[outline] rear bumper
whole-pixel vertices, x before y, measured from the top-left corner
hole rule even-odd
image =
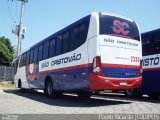
[[[90,89],[93,90],[109,90],[120,89],[124,89],[122,90],[126,89],[135,88],[139,88],[141,86],[142,80],[142,76],[135,78],[112,78],[108,77],[100,76],[94,73],[90,73],[89,75],[90,81]]]

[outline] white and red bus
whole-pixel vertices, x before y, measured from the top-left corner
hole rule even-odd
[[[141,63],[142,57],[142,51],[140,33],[136,23],[132,20],[121,16],[108,13],[93,13],[79,20],[59,31],[55,33],[31,47],[26,51],[21,54],[18,58],[18,62],[17,71],[15,75],[15,82],[17,87],[23,89],[42,89],[49,96],[56,96],[61,94],[65,92],[69,92],[76,93],[81,97],[90,97],[91,93],[95,91],[124,89],[139,88],[141,84],[142,80],[142,67]]]

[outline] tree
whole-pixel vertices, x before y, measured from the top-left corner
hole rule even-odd
[[[3,35],[1,38],[0,36],[0,65],[8,65],[13,61],[14,55],[14,49],[12,45],[11,44],[10,40],[9,39],[4,37]]]

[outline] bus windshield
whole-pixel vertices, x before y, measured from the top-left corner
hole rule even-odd
[[[100,20],[100,34],[114,35],[117,36],[129,38],[134,39],[139,41],[140,39],[139,35],[139,31],[136,24],[134,24],[136,23],[125,19],[113,16],[101,15],[99,16]]]

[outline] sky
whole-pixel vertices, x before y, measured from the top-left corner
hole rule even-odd
[[[61,29],[67,26],[81,18],[93,12],[106,12],[118,14],[132,19],[138,23],[141,33],[155,29],[160,28],[160,0],[30,0],[25,6],[23,21],[23,24],[26,28],[25,38],[22,41],[22,49],[24,50],[28,48],[52,34]],[[0,36],[4,36],[10,39],[13,46],[17,46],[18,39],[16,35],[12,33],[12,29],[14,26],[19,24],[20,8],[20,1],[16,0],[0,0]]]

